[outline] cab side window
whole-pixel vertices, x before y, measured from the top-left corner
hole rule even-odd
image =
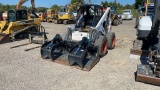
[[[17,11],[16,14],[17,20],[27,20],[28,19],[27,16],[27,11]]]

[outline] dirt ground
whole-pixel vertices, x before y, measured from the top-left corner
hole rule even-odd
[[[80,70],[72,67],[66,66],[52,62],[48,60],[42,59],[40,53],[40,47],[26,52],[23,50],[31,47],[40,46],[34,44],[23,46],[18,48],[10,49],[11,46],[27,43],[28,40],[17,41],[4,44],[0,44],[0,90],[160,90],[160,87],[135,81],[135,77],[134,73],[135,73],[137,68],[137,64],[139,64],[142,62],[139,60],[129,58],[130,49],[132,46],[133,41],[136,37],[136,30],[134,27],[135,23],[135,19],[129,21],[123,21],[123,24],[117,26],[113,26],[112,29],[116,34],[116,46],[114,50],[109,50],[107,55],[101,59],[99,63],[89,72]],[[60,24],[56,25],[52,23],[43,22],[43,25],[46,29],[47,35],[49,39],[52,39],[57,33],[61,34],[67,31],[67,25]]]

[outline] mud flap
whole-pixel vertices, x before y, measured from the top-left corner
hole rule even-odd
[[[153,72],[152,68],[148,65],[141,65],[141,64],[137,66],[137,70],[136,81],[138,81],[150,84],[156,85],[160,85],[160,78],[156,77],[154,73]]]
[[[8,34],[6,34],[0,33],[0,44],[6,43],[11,41],[11,39]]]

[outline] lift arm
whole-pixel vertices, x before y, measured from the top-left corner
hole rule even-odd
[[[111,23],[110,12],[111,10],[109,6],[106,11],[104,13],[100,20],[96,26],[96,30],[101,30],[102,33],[105,34],[105,31],[103,27],[102,27],[104,22],[107,21],[108,22],[109,26],[108,24],[109,32],[111,28]],[[108,19],[109,20],[107,20],[107,19]],[[101,28],[103,29],[100,29]]]

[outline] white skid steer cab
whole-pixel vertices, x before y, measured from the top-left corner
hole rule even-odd
[[[41,55],[43,59],[49,58],[56,62],[67,65],[74,66],[81,68],[83,70],[87,70],[87,71],[91,70],[94,66],[95,65],[99,62],[100,58],[101,57],[105,56],[107,52],[107,49],[114,49],[115,45],[115,33],[111,32],[111,20],[110,13],[111,11],[109,7],[107,8],[105,12],[103,12],[103,7],[99,5],[87,4],[81,6],[80,7],[77,12],[76,24],[73,26],[68,27],[68,30],[63,39],[58,33],[51,41],[50,41],[44,44],[41,48]]]

